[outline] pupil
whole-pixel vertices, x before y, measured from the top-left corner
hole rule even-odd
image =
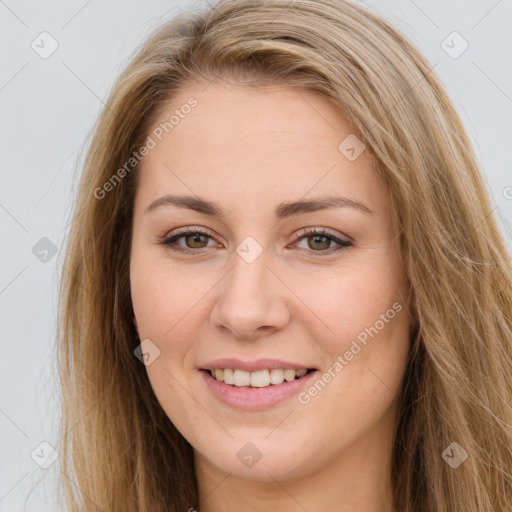
[[[189,235],[191,239],[192,237],[193,243],[199,243],[199,245],[201,241],[200,238],[204,235],[198,234]]]
[[[324,240],[324,244],[327,243],[328,246],[329,242],[329,241],[325,236],[317,235],[313,237],[314,239],[314,243],[317,244],[322,244],[322,239]]]

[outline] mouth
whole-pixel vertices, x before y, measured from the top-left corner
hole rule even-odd
[[[274,368],[264,369],[260,368],[255,371],[225,368],[202,368],[199,372],[202,376],[207,388],[220,402],[238,410],[257,411],[268,410],[286,400],[290,399],[295,396],[312,382],[319,371],[313,368],[286,369]]]
[[[316,368],[286,369],[274,368],[255,371],[247,371],[239,369],[225,368],[216,368],[212,369],[200,369],[212,378],[217,381],[235,388],[264,388],[278,386],[284,383],[302,379],[309,374],[316,371]]]

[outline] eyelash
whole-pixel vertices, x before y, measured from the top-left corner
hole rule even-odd
[[[353,243],[347,240],[343,240],[329,233],[324,229],[313,229],[309,230],[304,230],[296,235],[297,241],[313,236],[321,236],[337,243],[338,247],[325,250],[319,250],[317,251],[304,249],[305,251],[316,253],[320,256],[327,254],[331,254],[345,249],[353,245]],[[196,253],[208,247],[194,249],[185,247],[176,248],[171,245],[178,240],[183,237],[197,234],[206,236],[213,239],[214,237],[208,232],[204,230],[196,228],[186,228],[181,231],[163,239],[159,244],[166,246],[169,250],[187,253]]]

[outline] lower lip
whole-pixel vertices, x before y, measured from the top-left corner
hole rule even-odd
[[[261,388],[239,387],[233,386],[217,380],[211,376],[209,372],[205,370],[200,370],[206,383],[217,398],[224,403],[230,406],[237,408],[251,410],[261,410],[273,406],[298,393],[315,375],[317,371],[313,371],[300,378],[295,380]]]

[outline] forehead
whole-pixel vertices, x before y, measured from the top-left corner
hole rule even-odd
[[[355,130],[334,103],[312,92],[284,86],[272,86],[262,90],[240,85],[215,82],[209,86],[195,85],[179,91],[167,104],[153,124],[150,135],[157,143],[141,163],[140,194],[151,200],[163,193],[194,193],[203,197],[214,197],[221,203],[223,198],[231,202],[235,199],[253,203],[259,199],[280,201],[300,198],[306,195],[341,193],[367,202],[382,203],[383,197],[366,151],[354,160],[348,159],[338,146],[349,137],[355,137]],[[153,133],[160,133],[161,141]]]
[[[173,112],[183,110],[191,97],[198,103],[187,114],[181,115],[179,121],[171,130],[175,140],[185,136],[190,142],[204,145],[211,140],[222,141],[222,134],[231,138],[225,142],[230,143],[232,137],[248,146],[251,139],[257,146],[266,143],[271,147],[275,144],[299,142],[304,144],[304,139],[309,139],[314,144],[336,149],[336,142],[340,135],[353,133],[354,129],[331,100],[303,89],[274,85],[259,89],[239,84],[216,82],[205,86],[194,85],[176,93],[164,108],[155,124],[164,123],[168,121]]]

